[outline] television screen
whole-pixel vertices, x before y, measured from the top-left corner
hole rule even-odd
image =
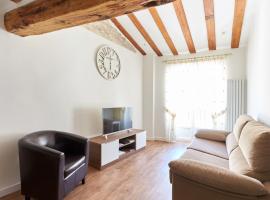
[[[103,113],[103,134],[107,134],[122,130],[128,129],[132,128],[132,108],[128,107],[123,107],[121,108],[103,108],[102,115]]]

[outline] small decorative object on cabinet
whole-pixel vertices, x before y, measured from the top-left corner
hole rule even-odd
[[[146,131],[137,129],[128,129],[130,130],[125,130],[105,135],[95,137],[90,139],[90,143],[89,164],[92,166],[100,170],[111,164],[132,154],[139,151],[144,149],[146,145]]]
[[[112,80],[117,78],[120,73],[121,67],[120,59],[118,55],[115,50],[107,46],[103,46],[98,50],[96,58],[97,65],[97,69],[99,73],[104,79],[108,80]]]

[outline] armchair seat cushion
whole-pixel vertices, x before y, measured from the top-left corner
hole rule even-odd
[[[79,155],[65,155],[65,163],[64,176],[66,177],[77,169],[83,164],[85,163],[85,156]]]

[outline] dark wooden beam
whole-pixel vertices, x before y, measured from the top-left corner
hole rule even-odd
[[[235,0],[234,20],[233,24],[232,37],[231,44],[231,48],[238,48],[240,43],[242,28],[244,17],[246,5],[246,0]]]
[[[7,31],[14,33],[21,36],[25,36],[41,34],[67,28],[102,20],[130,13],[155,6],[164,4],[174,1],[172,0],[35,0],[35,1],[9,12],[5,14],[4,20]]]
[[[22,1],[23,0],[10,0],[16,3],[18,3]]]
[[[129,14],[128,16],[133,23],[141,34],[151,47],[155,53],[159,56],[162,56],[162,53],[161,52],[150,36],[142,25],[137,18],[133,13]]]
[[[112,18],[111,20],[113,23],[118,29],[130,42],[142,55],[146,55],[145,51],[143,50],[133,38],[127,31],[120,23],[116,18]]]
[[[173,3],[175,11],[180,25],[185,39],[190,53],[196,53],[196,50],[194,44],[189,27],[186,16],[183,5],[181,0],[177,0]]]
[[[214,1],[212,0],[204,0],[204,5],[205,17],[207,29],[208,40],[208,44],[209,50],[216,50],[216,39],[215,26],[215,22],[214,5]]]
[[[160,31],[163,36],[163,37],[167,44],[173,54],[174,55],[178,55],[178,52],[168,32],[158,13],[157,9],[154,7],[153,7],[149,9],[149,11],[153,18]]]

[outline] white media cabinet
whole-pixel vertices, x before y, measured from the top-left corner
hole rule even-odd
[[[146,131],[138,129],[131,129],[117,132],[105,135],[98,136],[90,139],[89,165],[94,167],[100,170],[109,165],[136,152],[145,148],[146,144]]]

